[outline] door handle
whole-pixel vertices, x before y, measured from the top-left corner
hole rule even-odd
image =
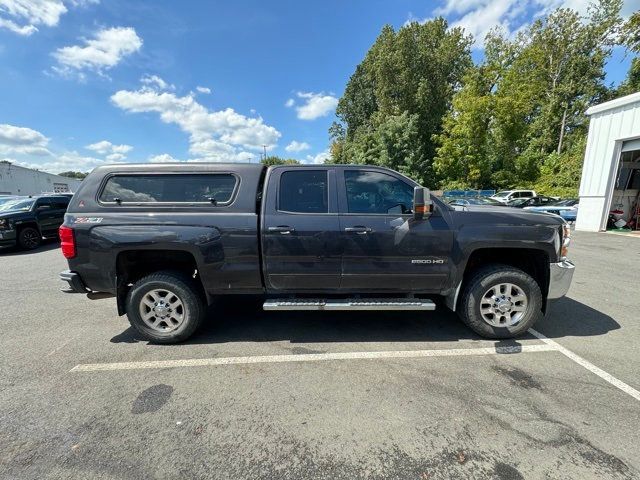
[[[272,226],[267,228],[269,232],[285,234],[289,234],[296,230],[292,227],[284,225],[280,225],[282,226]]]
[[[343,230],[346,232],[352,233],[356,233],[362,235],[369,233],[373,230],[372,229],[368,227],[360,226],[356,226],[352,227],[347,227]]]

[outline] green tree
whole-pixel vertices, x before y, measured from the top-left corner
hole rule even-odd
[[[471,40],[460,28],[449,29],[446,20],[440,18],[421,24],[413,22],[396,31],[390,26],[385,26],[360,65],[351,77],[339,102],[336,112],[339,121],[332,126],[330,133],[334,141],[331,150],[334,163],[368,163],[388,166],[409,174],[426,185],[436,186],[432,163],[436,146],[433,136],[441,132],[443,117],[449,109],[451,99],[465,72],[471,65],[470,48]]]
[[[63,172],[58,174],[58,175],[71,178],[79,179],[81,180],[85,178],[88,174],[88,172],[70,171],[67,171]]]
[[[300,161],[293,159],[286,159],[276,156],[268,156],[260,161],[262,164],[267,166],[284,165],[293,165],[300,164]]]
[[[621,21],[619,15],[621,0],[603,0],[590,7],[588,18],[582,18],[572,9],[558,9],[537,20],[512,40],[508,40],[495,31],[488,36],[484,61],[464,77],[464,86],[454,94],[451,110],[445,119],[443,133],[435,138],[439,144],[435,165],[443,186],[493,187],[497,188],[530,186],[538,181],[547,162],[551,154],[566,160],[563,154],[570,136],[572,149],[586,133],[588,121],[584,113],[589,105],[606,98],[608,93],[604,83],[604,65],[615,43]],[[579,178],[573,178],[576,189]]]
[[[630,94],[640,92],[640,58],[637,56],[640,55],[640,11],[633,13],[621,29],[621,34],[620,43],[626,48],[628,53],[634,55],[629,70],[625,79],[615,92],[616,97]]]

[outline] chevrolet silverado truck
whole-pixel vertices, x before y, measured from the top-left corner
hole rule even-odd
[[[526,212],[506,207],[471,206],[453,207],[442,202],[412,180],[390,169],[362,165],[266,166],[251,164],[166,163],[99,166],[84,180],[71,202],[60,230],[61,248],[70,268],[59,275],[69,285],[66,291],[86,294],[90,298],[116,297],[117,309],[145,339],[158,343],[175,343],[189,338],[204,320],[215,299],[224,295],[262,295],[264,310],[434,310],[437,304],[455,311],[470,329],[487,338],[510,338],[524,333],[545,313],[548,300],[566,295],[575,267],[566,257],[571,233],[566,223],[556,215]]]
[[[43,195],[34,197],[16,196],[0,204],[0,248],[18,246],[25,250],[31,250],[40,246],[43,238],[57,238],[59,228],[63,222],[65,212],[70,200],[70,196],[62,195]]]

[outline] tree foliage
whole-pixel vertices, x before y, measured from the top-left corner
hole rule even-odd
[[[604,84],[604,65],[611,52],[621,21],[619,17],[620,0],[605,0],[590,9],[589,17],[584,19],[571,9],[557,9],[524,30],[513,40],[506,39],[498,32],[491,32],[486,41],[487,49],[484,61],[467,73],[463,88],[456,92],[452,102],[453,107],[445,119],[443,132],[438,138],[439,146],[434,164],[442,186],[492,187],[497,188],[524,186],[544,187],[548,193],[558,193],[549,190],[554,184],[544,177],[550,170],[565,171],[557,168],[557,161],[575,161],[578,156],[575,145],[584,145],[580,140],[586,135],[588,120],[584,113],[590,104],[607,98],[607,89]],[[579,178],[579,169],[569,181],[575,191]],[[567,190],[566,182],[560,181],[558,188]]]
[[[449,29],[445,19],[440,18],[421,24],[413,22],[396,31],[390,26],[385,26],[369,51],[350,79],[335,111],[339,120],[329,131],[333,137],[332,160],[337,163],[366,163],[382,165],[397,169],[427,184],[433,180],[432,163],[436,147],[433,136],[441,131],[442,118],[449,109],[451,99],[466,70],[471,64],[470,49],[471,39],[458,28]]]
[[[88,174],[88,172],[70,171],[67,171],[63,172],[58,174],[58,175],[71,178],[83,180]]]
[[[276,156],[268,156],[260,161],[262,164],[267,166],[284,165],[293,165],[300,164],[300,161],[293,159],[286,159]]]
[[[484,41],[484,59],[473,65],[469,51],[472,39],[456,28],[448,28],[446,21],[440,18],[422,24],[411,23],[396,31],[386,25],[350,79],[336,111],[338,121],[331,128],[333,161],[340,163],[370,163],[394,168],[431,187],[456,188],[489,188],[534,187],[548,194],[576,195],[588,125],[584,112],[590,105],[640,90],[640,60],[634,57],[626,80],[617,89],[605,85],[604,67],[615,45],[622,45],[632,54],[640,54],[640,11],[624,22],[620,19],[621,0],[601,0],[591,5],[585,18],[572,9],[559,8],[536,20],[512,38],[496,29]]]

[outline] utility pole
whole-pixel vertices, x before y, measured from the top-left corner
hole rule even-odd
[[[267,156],[266,145],[263,145],[264,155],[264,160],[266,161]]]

